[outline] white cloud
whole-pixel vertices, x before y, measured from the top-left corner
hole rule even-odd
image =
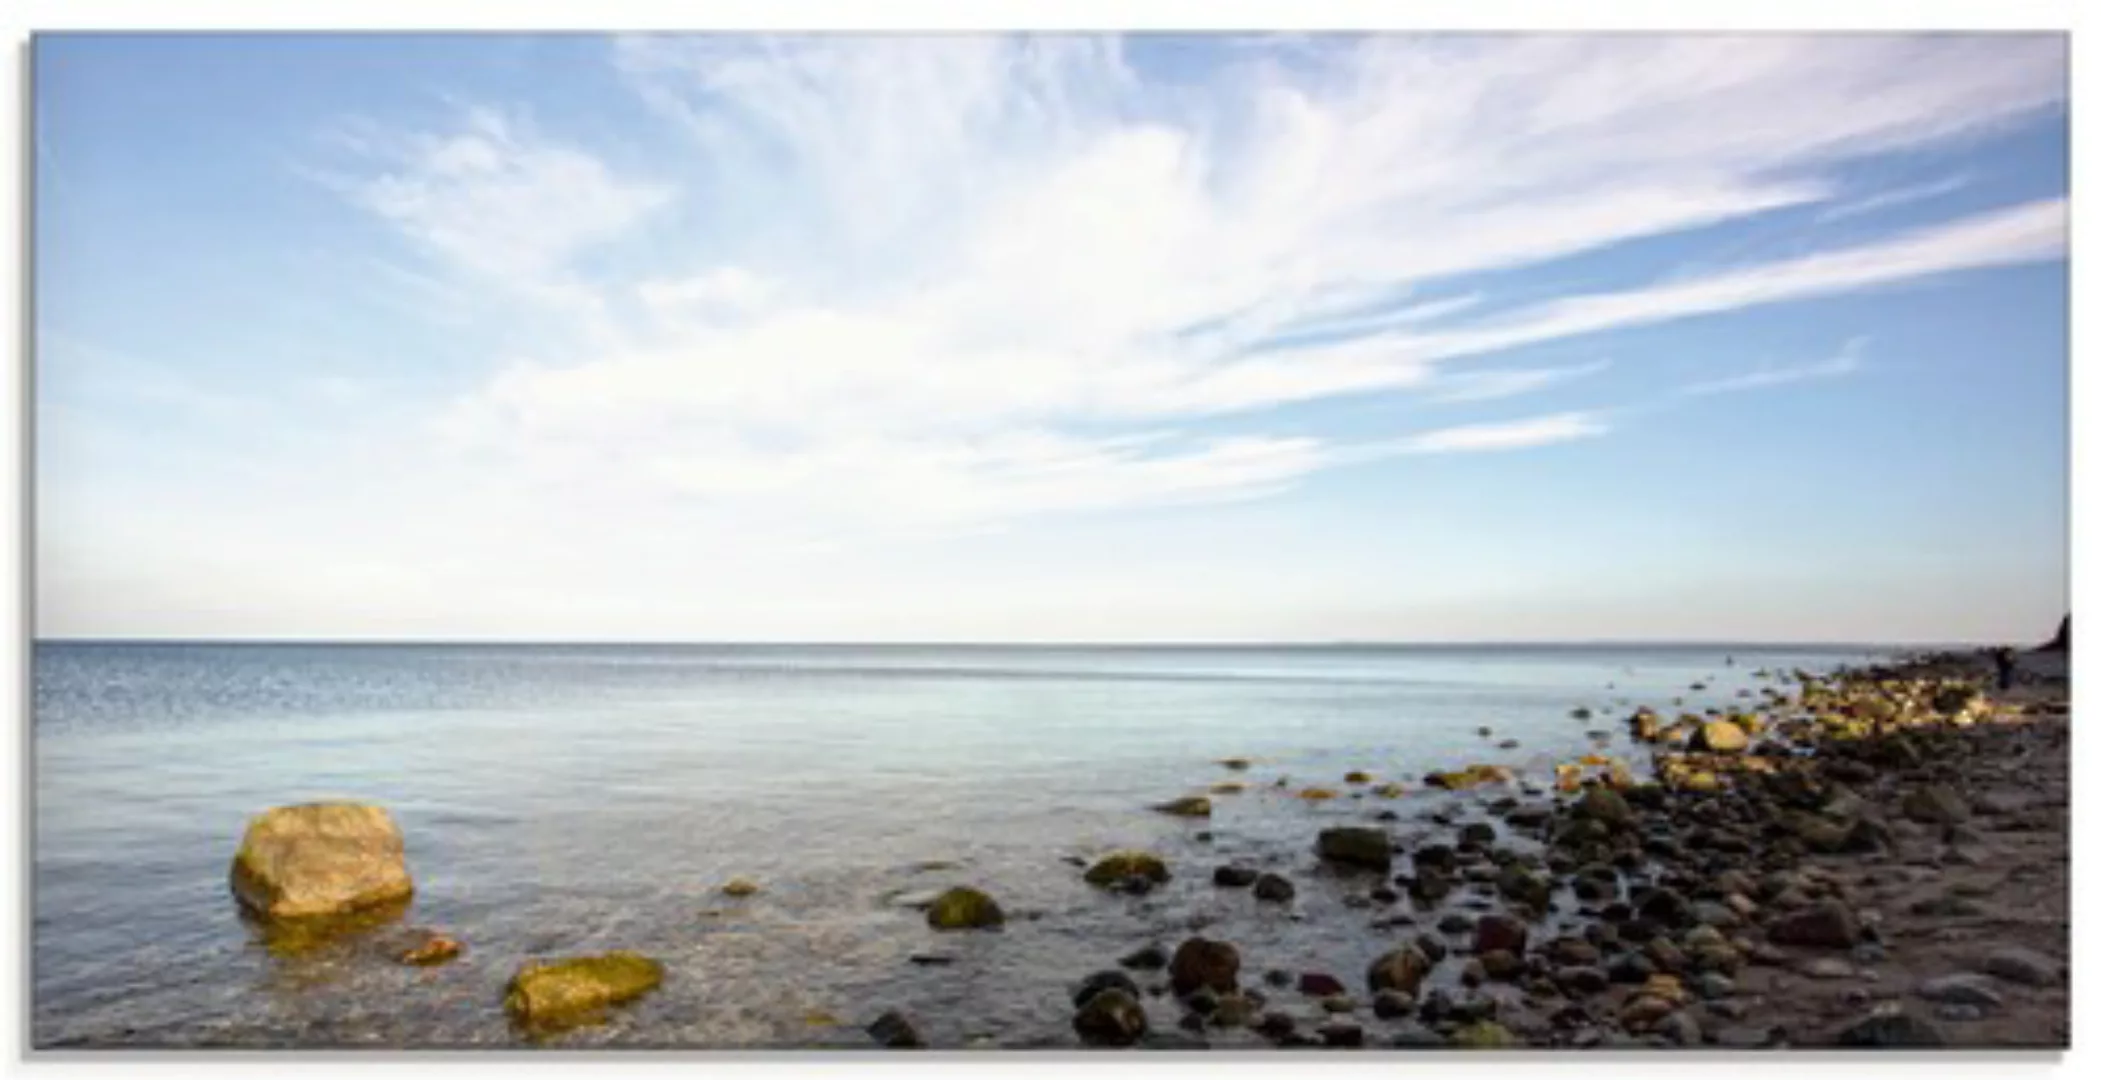
[[[1476,372],[1462,371],[1439,377],[1426,391],[1431,400],[1443,403],[1467,403],[1494,400],[1530,393],[1571,380],[1597,373],[1609,367],[1609,361],[1601,361],[1555,368],[1521,369]]]
[[[1896,207],[1929,200],[1964,189],[1974,180],[1970,173],[1957,173],[1931,181],[1889,189],[1854,200],[1835,204],[1820,212],[1817,217],[1818,222],[1835,221]]]
[[[1516,421],[1455,426],[1397,440],[1390,447],[1393,452],[1405,454],[1436,454],[1499,451],[1532,448],[1600,436],[1611,430],[1601,417],[1588,413],[1569,412]]]
[[[1825,360],[1789,366],[1769,367],[1726,377],[1687,385],[1679,389],[1680,395],[1703,396],[1760,389],[1800,382],[1839,378],[1853,373],[1860,369],[1859,354],[1865,343],[1856,339],[1835,355]]]
[[[1361,455],[1359,448],[1281,432],[1210,436],[1189,426],[1231,412],[1259,430],[1266,409],[1338,395],[1403,390],[1471,402],[1543,390],[1594,368],[1465,373],[1454,362],[1519,346],[2063,255],[2064,201],[2050,199],[1792,259],[1496,308],[1491,290],[1424,300],[1427,286],[1831,200],[1832,167],[1850,158],[1968,138],[2062,102],[2064,44],[2053,38],[1677,36],[1329,40],[1279,51],[1230,49],[1225,68],[1173,85],[1146,82],[1112,38],[635,38],[618,43],[614,62],[642,100],[687,136],[697,222],[684,246],[653,235],[648,249],[682,264],[583,271],[581,255],[631,239],[678,193],[484,110],[455,135],[415,137],[402,167],[357,188],[363,204],[460,269],[562,294],[591,324],[571,351],[554,344],[451,405],[436,427],[455,451],[555,483],[590,477],[672,498],[732,499],[952,525],[1042,513],[1251,497]],[[1543,446],[1606,431],[1594,414],[1569,412],[1515,424],[1466,425],[1403,440],[1418,453]],[[645,316],[623,322],[608,313],[630,299]]]

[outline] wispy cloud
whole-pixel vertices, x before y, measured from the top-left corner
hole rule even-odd
[[[689,174],[671,164],[639,176],[496,109],[469,112],[456,132],[398,135],[390,168],[349,188],[357,202],[458,272],[560,298],[590,330],[492,376],[433,424],[448,446],[534,477],[602,476],[674,499],[750,499],[838,512],[963,521],[1269,494],[1358,453],[1319,439],[1260,432],[1269,409],[1348,394],[1407,391],[1458,404],[1544,391],[1602,366],[1469,373],[1458,362],[1539,343],[2062,256],[2065,203],[2047,199],[1793,258],[1516,305],[1484,304],[1481,291],[1428,301],[1442,283],[1831,200],[1837,164],[1865,155],[1934,145],[2028,116],[2060,101],[2064,47],[2054,39],[1573,37],[1295,41],[1288,58],[1237,48],[1187,86],[1149,85],[1114,38],[639,38],[620,41],[613,62],[640,102],[684,135]],[[1409,454],[1542,446],[1606,432],[1597,416],[1573,411],[1522,422],[1465,425],[1408,439]],[[673,204],[697,216],[688,246],[650,235]],[[1240,435],[1214,436],[1197,427],[1224,413],[1243,414]],[[623,244],[652,258],[596,259]]]
[[[1518,369],[1495,371],[1459,371],[1439,377],[1424,390],[1430,400],[1442,403],[1470,403],[1501,399],[1536,392],[1561,383],[1598,373],[1609,366],[1610,361],[1600,360],[1589,363],[1555,368]]]
[[[1866,345],[1863,339],[1855,339],[1838,353],[1826,360],[1789,366],[1768,367],[1713,380],[1682,386],[1678,392],[1687,396],[1702,396],[1760,389],[1806,381],[1832,379],[1852,374],[1860,369],[1859,355]]]
[[[1525,449],[1590,438],[1606,434],[1611,428],[1599,415],[1586,412],[1567,412],[1513,421],[1455,426],[1404,438],[1388,445],[1393,452],[1403,454],[1433,454],[1468,453]]]
[[[1893,188],[1857,199],[1835,204],[1821,211],[1817,216],[1818,222],[1829,222],[1932,199],[1961,190],[1971,184],[1974,178],[1970,173],[1957,173],[1936,180]]]

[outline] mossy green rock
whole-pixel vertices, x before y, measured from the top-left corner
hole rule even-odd
[[[1170,876],[1166,865],[1158,856],[1140,851],[1127,850],[1110,853],[1097,860],[1084,874],[1084,880],[1090,884],[1107,888],[1131,876],[1145,877],[1157,884],[1167,881]]]
[[[378,806],[341,802],[280,806],[250,820],[229,874],[235,898],[254,913],[270,920],[333,918],[403,906],[414,891],[405,863],[402,834],[388,813]]]
[[[1210,817],[1212,808],[1209,798],[1193,795],[1179,798],[1153,806],[1156,811],[1176,816],[1199,817]]]
[[[947,890],[938,896],[927,910],[927,924],[937,930],[983,929],[1001,926],[1004,922],[1004,913],[996,902],[984,892],[967,886],[959,886]]]
[[[1460,1028],[1450,1036],[1450,1045],[1467,1049],[1504,1049],[1518,1047],[1518,1041],[1506,1028],[1494,1022],[1484,1020]]]
[[[607,1009],[634,1000],[662,983],[663,969],[659,962],[634,952],[616,951],[600,955],[527,963],[515,974],[506,991],[505,1008],[517,1023],[538,1031],[552,1031],[602,1021]]]

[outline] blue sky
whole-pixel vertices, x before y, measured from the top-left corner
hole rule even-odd
[[[2066,53],[2060,36],[676,37],[672,36],[44,36],[35,47],[37,632],[49,636],[1040,640],[1653,639],[1948,641],[2040,638],[2067,604]]]

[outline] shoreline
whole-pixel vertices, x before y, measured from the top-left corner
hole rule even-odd
[[[1518,771],[1446,759],[1435,774],[1343,775],[1377,763],[1330,754],[1334,774],[1232,767],[1225,758],[1191,762],[1185,798],[1208,792],[1222,816],[1159,814],[1178,795],[1171,787],[1118,813],[1161,839],[1173,880],[1079,882],[1105,849],[1059,845],[1022,882],[969,864],[925,865],[921,885],[984,885],[1015,917],[1002,930],[943,932],[926,928],[919,909],[885,893],[884,947],[949,990],[842,994],[819,968],[807,971],[807,1016],[755,1043],[666,1038],[666,1022],[697,983],[722,979],[699,950],[647,932],[604,942],[663,958],[667,990],[548,1040],[501,1036],[502,1002],[471,986],[517,965],[518,944],[469,924],[397,925],[348,941],[336,962],[385,977],[402,945],[458,932],[468,959],[420,969],[413,982],[494,1020],[499,1028],[463,1044],[404,1038],[398,1049],[549,1045],[704,1050],[863,1049],[919,1043],[942,1049],[1257,1049],[1271,1046],[1584,1048],[1917,1045],[2042,1048],[2065,1046],[2067,688],[2062,657],[2026,653],[2022,686],[1973,696],[1951,680],[1988,681],[1990,663],[1970,652],[1921,654],[1813,679],[1809,690],[1739,666],[1705,713],[1655,718],[1652,741],[1633,740],[1641,697],[1670,699],[1668,688],[1566,711],[1594,748],[1563,791],[1534,764]],[[137,1039],[39,1039],[37,1049],[372,1045],[370,1041],[312,1043],[239,1023],[200,1038],[171,1027]],[[1173,958],[1194,936],[1235,950],[1232,976],[1178,990]],[[769,882],[756,895],[701,914],[740,935],[779,925]],[[1838,946],[1772,942],[1773,926],[1834,905],[1844,913],[1823,920]],[[1383,830],[1385,858],[1330,857],[1323,832]],[[1953,787],[1961,821],[1914,821],[1906,801],[1935,784]],[[1992,973],[1994,951],[2011,944],[2035,952],[2036,986]],[[990,1001],[962,989],[1025,954],[1030,969]],[[1728,737],[1703,726],[1735,715],[1748,730],[1739,748],[1690,751]],[[1990,902],[2020,866],[2021,911]],[[1092,1007],[1102,989],[1123,992],[1136,1012]],[[1077,909],[1045,910],[1058,889],[1071,889]],[[1484,761],[1508,746],[1482,728]],[[734,980],[704,991],[702,1001],[736,992]],[[973,1016],[999,1011],[996,1037]]]

